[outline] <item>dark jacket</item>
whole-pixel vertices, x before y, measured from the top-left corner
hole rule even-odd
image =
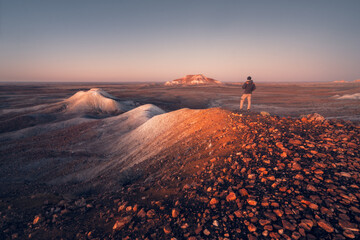
[[[242,88],[245,89],[244,94],[251,94],[256,88],[256,87],[253,81],[252,80],[248,80],[243,84]]]

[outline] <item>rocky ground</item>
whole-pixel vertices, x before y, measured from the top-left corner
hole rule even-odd
[[[52,193],[33,194],[29,199],[9,196],[0,201],[0,239],[198,239],[360,239],[360,190],[360,153],[359,146],[360,126],[352,122],[323,120],[320,116],[317,120],[310,116],[297,119],[223,111],[227,115],[227,122],[222,129],[217,127],[206,141],[195,136],[192,141],[179,143],[178,148],[160,163],[147,161],[135,166],[136,169],[145,169],[145,174],[127,183],[115,191],[81,196],[69,196]]]

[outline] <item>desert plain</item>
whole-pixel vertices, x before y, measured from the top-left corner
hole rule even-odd
[[[0,83],[0,239],[245,239],[354,239],[360,237],[360,161],[359,149],[360,115],[360,83],[254,83],[258,86],[253,95],[251,111],[239,111],[239,103],[242,92],[241,83],[231,83],[215,86],[165,86],[160,83],[16,83]]]

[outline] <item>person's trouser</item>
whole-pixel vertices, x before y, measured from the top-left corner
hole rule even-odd
[[[248,108],[248,111],[251,107],[251,95],[253,94],[243,94],[241,98],[240,105],[240,110],[243,108],[243,104],[245,100],[246,98],[248,102],[247,110]]]

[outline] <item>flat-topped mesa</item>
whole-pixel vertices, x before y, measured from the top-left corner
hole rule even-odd
[[[195,75],[187,75],[184,77],[179,79],[171,80],[173,81],[168,81],[164,84],[167,86],[186,85],[215,85],[222,84],[221,82],[214,79],[210,78],[207,77],[202,74],[197,74]]]

